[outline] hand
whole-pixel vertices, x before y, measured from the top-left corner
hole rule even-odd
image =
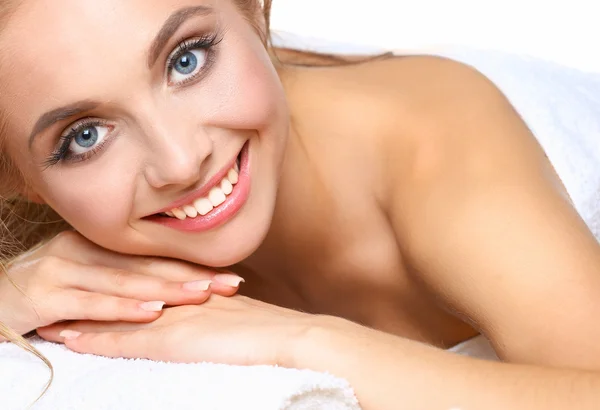
[[[73,351],[109,357],[144,358],[157,361],[190,363],[195,362],[208,362],[239,365],[275,365],[295,367],[296,351],[310,328],[319,322],[321,317],[286,309],[237,295],[231,298],[213,296],[201,306],[183,306],[166,309],[160,318],[150,324],[137,324],[84,322],[60,323],[37,331],[39,335],[49,341],[63,342]]]
[[[236,275],[223,274],[180,261],[117,254],[96,245],[74,232],[66,232],[59,235],[48,243],[21,257],[11,264],[6,275],[0,274],[0,321],[20,334],[25,334],[33,330],[59,321],[74,320],[149,322],[161,316],[163,305],[199,304],[205,302],[212,293],[228,296],[235,294],[242,279]]]

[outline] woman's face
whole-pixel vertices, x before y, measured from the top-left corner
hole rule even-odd
[[[225,266],[241,261],[258,247],[269,227],[275,202],[279,171],[289,128],[288,112],[280,82],[259,36],[231,0],[23,0],[0,34],[0,108],[7,116],[7,150],[29,182],[31,195],[50,205],[78,231],[100,245],[119,252],[179,258],[211,266]]]

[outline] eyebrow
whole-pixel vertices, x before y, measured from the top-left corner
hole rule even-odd
[[[150,48],[148,55],[148,68],[150,68],[155,64],[167,43],[183,23],[195,16],[205,16],[213,14],[214,10],[212,8],[205,6],[197,6],[193,7],[188,7],[177,10],[171,14],[155,37]]]
[[[100,103],[88,100],[84,100],[47,112],[40,117],[34,126],[29,138],[29,147],[30,149],[37,135],[38,135],[45,129],[59,122],[84,112],[92,110],[98,107]]]

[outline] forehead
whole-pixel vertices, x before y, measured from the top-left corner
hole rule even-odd
[[[163,0],[157,1],[133,0],[26,0],[21,2],[19,8],[11,16],[2,30],[0,41],[4,54],[23,54],[30,50],[42,52],[50,47],[54,49],[67,48],[74,54],[84,45],[93,46],[101,46],[117,38],[122,42],[151,35],[157,27],[172,12],[180,8],[202,5],[214,6],[215,1],[205,0]]]
[[[146,44],[170,14],[181,8],[199,6],[217,7],[224,4],[223,0],[56,0],[24,0],[0,32],[0,60],[4,66],[14,65],[14,60],[18,58],[20,67],[26,66],[36,70],[54,67],[53,63],[59,59],[73,63],[83,60],[90,66],[102,58],[111,58],[119,55],[119,51],[124,54],[130,54],[136,48]],[[107,48],[111,50],[109,55],[97,55]],[[62,63],[63,69],[69,69]],[[89,61],[90,55],[95,58]]]
[[[184,7],[204,6],[218,8],[229,4],[231,0],[1,0],[1,6],[0,15],[8,17],[2,26],[2,31],[23,28],[31,32],[44,32],[48,29],[66,28],[65,24],[76,24],[80,22],[85,24],[92,28],[106,28],[112,26],[118,26],[123,30],[127,24],[132,31],[137,31],[141,23],[147,22],[152,23],[153,19],[164,17],[165,13]],[[137,22],[137,26],[130,23],[133,21]],[[33,22],[35,26],[28,24]]]

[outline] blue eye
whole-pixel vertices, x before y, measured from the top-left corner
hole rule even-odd
[[[74,139],[75,143],[81,147],[86,148],[93,146],[98,139],[98,135],[99,135],[98,131],[96,127],[92,127],[84,130],[77,134]]]
[[[194,78],[206,65],[208,58],[208,51],[205,49],[195,48],[197,49],[191,49],[175,57],[173,60],[168,74],[170,83],[175,85],[183,83]]]
[[[97,126],[88,126],[82,130],[77,130],[72,134],[71,141],[69,145],[69,150],[71,154],[83,154],[91,150],[105,139],[109,132],[109,127],[103,126]]]
[[[88,159],[99,152],[112,138],[113,134],[114,126],[107,123],[102,120],[86,118],[73,124],[61,135],[59,143],[53,153],[48,157],[44,163],[45,166],[52,166],[62,162],[73,162]]]
[[[187,75],[193,72],[197,68],[198,64],[198,58],[192,52],[188,52],[181,56],[178,60],[174,65],[174,69],[179,73],[183,75]]]

